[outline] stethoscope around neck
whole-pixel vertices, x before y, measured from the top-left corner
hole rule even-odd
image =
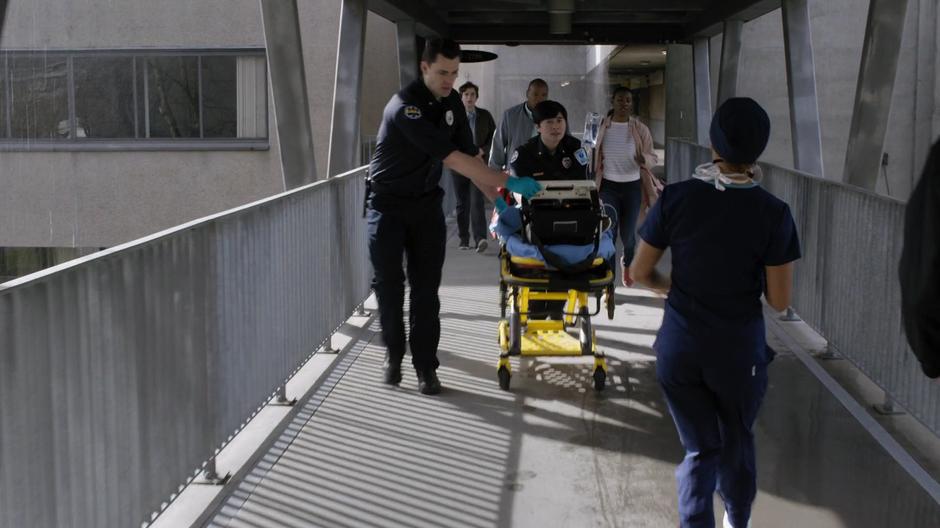
[[[723,191],[727,188],[733,188],[742,189],[758,187],[758,181],[762,178],[762,172],[759,165],[753,164],[750,170],[743,173],[722,173],[717,164],[725,161],[717,157],[709,163],[702,164],[696,167],[693,172],[692,177],[713,185],[718,191]],[[745,182],[737,180],[734,178],[746,178]]]

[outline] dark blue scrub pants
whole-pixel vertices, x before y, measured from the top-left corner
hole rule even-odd
[[[470,237],[472,232],[474,247],[479,241],[487,238],[487,224],[485,214],[485,199],[482,193],[470,179],[456,172],[451,172],[454,191],[456,199],[456,216],[458,228],[459,240],[461,245],[469,245]]]
[[[441,202],[442,192],[435,192],[430,195],[410,200],[406,203],[391,206],[379,197],[372,200],[372,205],[367,212],[370,257],[374,268],[373,286],[377,296],[382,334],[390,361],[400,363],[405,355],[404,298],[404,282],[406,273],[403,269],[403,255],[406,259],[407,276],[410,287],[409,331],[408,335],[413,365],[418,372],[434,371],[439,365],[437,351],[440,335],[440,303],[438,295],[445,254],[446,229]]]
[[[619,232],[623,246],[622,259],[623,265],[629,267],[635,253],[637,224],[642,195],[640,180],[629,182],[617,182],[606,179],[602,181],[599,197],[605,205],[611,205],[617,211],[617,223],[613,226],[615,243]],[[618,273],[616,267],[612,265],[615,277]]]
[[[756,492],[756,468],[753,426],[767,387],[768,351],[754,349],[752,338],[745,347],[731,345],[726,348],[702,343],[683,333],[680,328],[684,323],[670,324],[672,317],[669,306],[657,342],[657,375],[686,453],[685,458],[676,471],[680,520],[682,528],[713,528],[715,524],[713,509],[713,492],[718,490],[733,526],[739,528],[747,526]]]

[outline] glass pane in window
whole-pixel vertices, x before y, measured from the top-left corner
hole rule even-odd
[[[237,133],[238,137],[249,138],[267,138],[267,78],[265,57],[260,55],[238,56],[236,67],[237,87],[237,116],[238,122]]]
[[[135,81],[137,92],[136,112],[137,116],[136,127],[137,138],[147,138],[149,129],[148,112],[148,105],[147,103],[149,94],[145,84],[146,59],[138,56],[135,60]]]
[[[183,56],[185,57],[151,57],[146,59],[147,69],[147,85],[149,113],[150,138],[199,138],[198,78],[197,57]]]
[[[236,58],[232,56],[203,56],[202,61],[202,86],[204,138],[233,138],[237,136]]]
[[[11,121],[13,138],[42,139],[70,138],[71,133],[69,124],[67,58],[60,56],[45,55],[41,56],[10,56],[10,70],[12,85],[12,104]]]
[[[75,57],[73,61],[76,115],[76,137],[105,138],[135,138],[134,112],[133,59],[129,57]]]
[[[6,66],[6,54],[0,54],[0,138],[7,138],[7,119],[8,115],[7,108],[7,84],[8,78]]]

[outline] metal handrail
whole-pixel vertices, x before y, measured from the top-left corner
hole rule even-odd
[[[936,434],[940,435],[940,386],[924,377],[904,335],[901,320],[898,268],[903,239],[904,202],[844,183],[825,179],[766,163],[760,163],[763,173],[762,186],[789,204],[801,239],[803,257],[795,264],[792,306],[801,318],[827,339],[830,350],[849,360],[885,391],[887,402],[897,402]],[[667,151],[667,178],[670,183],[688,179],[696,165],[711,161],[710,149],[686,141],[669,139]]]
[[[361,211],[364,168],[194,221],[0,285],[0,526],[50,526],[62,524],[96,526],[140,525],[208,462],[369,294],[371,272]]]

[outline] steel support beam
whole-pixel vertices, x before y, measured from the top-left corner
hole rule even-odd
[[[701,0],[592,0],[579,2],[576,12],[618,11],[689,12],[701,12],[712,6],[705,6]],[[475,0],[469,3],[464,0],[437,0],[433,2],[435,9],[445,11],[464,11],[470,8],[474,10],[493,10],[519,12],[545,12],[545,2],[541,0]]]
[[[940,116],[934,94],[937,87],[937,74],[936,49],[938,6],[937,0],[915,0],[916,12],[914,18],[917,22],[915,82],[914,141],[914,150],[913,169],[906,184],[909,190],[913,189],[933,143],[940,131],[934,127],[935,115]],[[899,197],[906,198],[910,191],[906,191]]]
[[[808,6],[808,0],[783,0],[782,15],[786,60],[791,132],[794,167],[798,170],[824,178],[822,157],[821,138],[815,76],[815,66]]]
[[[869,9],[848,143],[844,168],[843,181],[870,190],[875,190],[885,139],[908,0],[871,0]]]
[[[724,101],[736,95],[739,58],[742,43],[743,21],[739,20],[729,20],[724,23],[718,85],[717,106],[721,105]]]
[[[367,14],[365,7],[365,0],[342,0],[340,27],[338,40],[335,82],[327,177],[331,177],[353,169],[357,166],[359,153],[359,132],[360,98]]]
[[[782,0],[723,0],[719,2],[712,2],[708,9],[687,26],[683,38],[690,40],[695,37],[712,37],[724,31],[724,24],[730,20],[736,20],[744,22],[758,18],[780,7]]]
[[[415,34],[425,37],[444,36],[450,33],[447,23],[441,18],[437,11],[431,8],[423,0],[368,0],[366,8],[370,11],[392,22],[397,23],[401,21],[410,21],[415,23]]]
[[[711,102],[711,92],[709,54],[709,38],[702,37],[693,40],[693,58],[696,123],[696,139],[699,144],[705,146],[710,146],[709,128],[712,115]]]
[[[400,86],[403,88],[418,77],[418,54],[414,21],[404,20],[396,23],[397,31],[398,53],[400,80]]]
[[[0,37],[2,37],[3,29],[5,18],[5,12],[7,8],[7,0],[0,0]]]
[[[545,26],[525,25],[466,25],[452,24],[449,36],[462,44],[503,44],[510,42],[529,44],[641,44],[650,43],[661,44],[665,42],[682,40],[683,32],[682,27],[678,25],[640,24],[620,25],[582,25],[575,22],[572,28],[572,33],[567,35],[550,35]]]
[[[267,59],[281,160],[285,189],[291,189],[316,180],[316,166],[301,40],[299,20],[296,0],[260,0]]]
[[[672,44],[667,47],[667,57],[665,71],[665,136],[667,140],[674,138],[691,140],[697,135],[694,68],[693,61],[693,47],[685,44]]]

